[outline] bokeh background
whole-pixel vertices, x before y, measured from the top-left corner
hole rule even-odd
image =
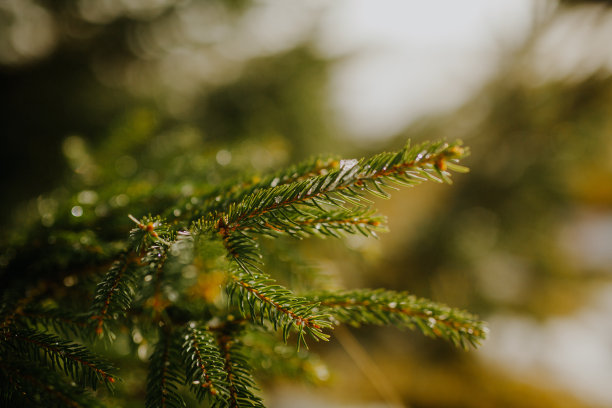
[[[161,151],[175,144],[197,148],[212,165],[204,167],[208,183],[246,172],[266,172],[318,153],[332,152],[350,158],[402,147],[406,140],[462,139],[471,147],[470,174],[457,176],[452,186],[427,185],[394,194],[393,200],[376,203],[388,217],[391,232],[375,240],[307,242],[304,250],[311,261],[348,287],[381,287],[404,290],[477,313],[490,323],[490,337],[479,350],[467,353],[414,333],[367,327],[351,331],[360,345],[351,347],[335,342],[316,349],[328,363],[329,373],[321,371],[319,388],[280,380],[265,383],[264,398],[271,407],[387,407],[612,407],[612,95],[612,11],[604,1],[488,0],[375,1],[353,0],[291,2],[279,0],[1,0],[0,5],[0,170],[1,178],[0,223],[5,235],[19,228],[19,221],[35,214],[43,225],[53,226],[56,201],[76,172],[86,181],[97,173],[82,162],[86,150],[113,169],[117,182],[147,170],[153,183],[158,175],[139,159],[138,149],[153,143]],[[129,196],[118,196],[96,209],[129,207]]]

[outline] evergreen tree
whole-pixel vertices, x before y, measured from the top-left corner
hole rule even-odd
[[[467,171],[458,163],[468,152],[460,143],[427,142],[360,160],[320,156],[265,176],[251,174],[223,183],[218,163],[225,163],[232,153],[223,150],[213,153],[202,148],[200,138],[191,138],[189,129],[174,133],[162,132],[146,143],[125,141],[121,134],[93,152],[77,137],[69,138],[63,147],[75,171],[70,182],[75,191],[63,190],[38,200],[40,217],[11,232],[1,256],[0,284],[3,289],[0,313],[0,386],[4,406],[98,406],[112,399],[114,394],[94,389],[119,387],[118,394],[129,394],[128,381],[144,388],[144,383],[132,379],[146,369],[146,407],[181,407],[192,398],[214,407],[263,406],[254,375],[254,368],[267,369],[271,375],[290,375],[304,379],[311,378],[317,357],[307,350],[312,341],[329,340],[336,325],[387,325],[416,329],[428,336],[445,339],[460,347],[477,346],[487,333],[483,323],[471,314],[402,292],[380,289],[328,290],[322,277],[310,269],[304,277],[289,266],[283,272],[277,260],[283,256],[291,260],[292,252],[283,246],[262,245],[267,238],[341,237],[353,233],[369,237],[385,230],[385,219],[371,208],[371,197],[389,198],[388,190],[401,186],[414,186],[428,180],[450,183],[450,171]],[[133,174],[118,181],[116,171]],[[305,283],[285,286],[281,281],[296,282],[301,278]],[[133,361],[148,360],[147,368]],[[111,153],[123,160],[110,161]]]

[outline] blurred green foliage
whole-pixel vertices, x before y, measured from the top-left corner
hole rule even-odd
[[[173,5],[145,19],[124,14],[103,23],[83,20],[72,1],[40,3],[52,16],[59,30],[58,41],[51,54],[20,64],[0,64],[0,78],[3,145],[0,154],[2,200],[0,206],[0,219],[8,235],[19,233],[14,223],[52,223],[59,217],[71,218],[70,208],[56,208],[58,199],[71,190],[85,194],[71,205],[85,208],[80,222],[110,239],[124,233],[131,221],[118,225],[100,223],[88,224],[89,216],[125,211],[155,213],[167,204],[166,198],[189,188],[178,176],[188,170],[209,184],[228,176],[269,170],[320,151],[354,152],[360,150],[334,137],[336,131],[326,100],[330,64],[306,45],[246,62],[234,79],[201,86],[186,110],[177,115],[164,102],[168,92],[162,88],[145,96],[125,87],[105,85],[96,74],[93,61],[101,56],[120,66],[136,61],[149,63],[130,46],[130,39],[136,29],[165,23],[178,6]],[[570,314],[582,306],[595,286],[609,282],[609,264],[588,263],[569,250],[561,237],[584,213],[609,215],[612,210],[612,118],[608,108],[612,103],[612,81],[607,73],[596,73],[581,81],[558,80],[535,85],[508,68],[456,113],[417,122],[387,144],[396,149],[406,139],[462,138],[471,147],[470,174],[457,179],[453,188],[443,191],[432,187],[425,196],[405,193],[382,212],[391,213],[391,225],[403,225],[376,244],[355,243],[350,251],[333,242],[306,247],[347,282],[405,290],[487,315],[510,312],[543,319]],[[562,393],[547,391],[548,382],[529,384],[445,345],[406,334],[357,332],[368,347],[383,341],[389,347],[371,352],[407,404],[413,407],[560,407],[589,406]],[[131,186],[124,196],[109,197],[97,188],[110,180]],[[213,3],[233,16],[246,12],[250,2]],[[143,208],[130,208],[129,197],[149,196],[156,197]],[[175,182],[175,191],[155,191],[161,179]],[[336,380],[339,386],[364,379],[354,374]],[[143,393],[133,382],[127,378],[125,388],[136,395]],[[374,399],[372,388],[366,385],[358,395]],[[397,357],[388,357],[387,349],[398,349]],[[231,18],[219,23],[233,28]],[[380,151],[380,145],[374,142],[371,150]],[[137,178],[143,181],[136,185],[127,182]]]

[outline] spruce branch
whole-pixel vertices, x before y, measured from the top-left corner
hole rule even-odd
[[[95,331],[97,335],[103,334],[104,321],[114,317],[112,314],[119,311],[126,311],[130,306],[136,290],[136,286],[140,283],[135,272],[136,266],[139,261],[137,256],[124,252],[113,264],[103,279],[97,286],[93,304],[90,311],[91,315],[90,319],[96,323]]]
[[[224,370],[229,392],[228,401],[217,401],[213,402],[212,407],[229,407],[233,408],[246,407],[264,408],[262,401],[254,392],[257,388],[253,379],[244,348],[240,340],[229,334],[222,334],[217,337],[217,342],[224,359]]]
[[[375,215],[374,211],[363,207],[357,207],[341,210],[329,210],[313,207],[295,211],[285,211],[281,209],[277,212],[267,213],[258,218],[255,223],[238,227],[237,231],[262,234],[274,237],[280,235],[287,235],[299,238],[314,236],[322,237],[329,236],[339,238],[346,234],[361,234],[365,236],[376,236],[376,231],[380,232],[385,231],[384,223],[386,219],[379,215]]]
[[[184,381],[183,375],[179,369],[182,360],[177,346],[171,333],[168,333],[164,330],[159,330],[159,339],[150,358],[147,380],[146,402],[145,404],[146,408],[182,408],[186,406],[185,402],[179,393],[178,388]]]
[[[331,328],[328,315],[316,313],[317,304],[306,299],[295,295],[289,290],[279,285],[271,278],[263,274],[249,273],[237,268],[233,268],[230,275],[233,285],[228,286],[228,294],[231,302],[236,295],[239,309],[244,316],[251,316],[253,322],[258,317],[262,326],[265,319],[271,322],[275,330],[282,329],[283,340],[286,342],[292,330],[296,332],[298,337],[297,343],[298,349],[302,343],[307,347],[305,336],[307,334],[316,340],[328,340],[329,335],[322,331],[326,328]]]
[[[487,332],[484,323],[471,314],[425,299],[421,299],[406,293],[380,289],[376,290],[362,289],[353,291],[319,293],[311,297],[313,302],[318,302],[323,310],[334,316],[339,322],[357,325],[361,324],[390,325],[412,329],[418,328],[426,335],[432,337],[438,337],[449,341],[455,345],[467,348],[469,344],[476,348],[481,340],[485,340]]]
[[[209,331],[194,322],[190,322],[184,330],[184,341],[182,347],[183,360],[186,366],[186,377],[191,389],[200,402],[207,397],[213,400],[219,399],[227,400],[229,392],[226,382],[224,370],[225,362],[216,342],[214,335]]]
[[[43,408],[52,407],[63,408],[102,407],[101,403],[90,395],[86,390],[65,382],[58,374],[43,367],[24,361],[0,361],[0,405],[6,407],[39,407]]]
[[[77,336],[75,337],[90,338],[92,333],[88,330],[89,326],[88,314],[82,313],[76,313],[69,311],[56,308],[43,307],[39,305],[29,305],[17,314],[21,320],[25,320],[31,327],[41,326],[47,331],[51,330],[68,337]]]
[[[235,203],[240,201],[245,197],[259,190],[289,184],[325,174],[338,167],[339,161],[334,157],[324,157],[320,156],[309,159],[297,164],[271,174],[262,177],[256,176],[241,180],[233,180],[225,184],[202,196],[202,203],[201,208],[205,209],[204,213],[216,213],[225,212],[231,203]]]
[[[337,206],[343,208],[346,202],[358,205],[367,193],[384,198],[389,196],[384,188],[392,188],[390,182],[405,186],[413,186],[427,180],[451,183],[449,169],[456,171],[465,171],[466,169],[455,162],[466,156],[467,152],[459,143],[425,143],[412,147],[408,144],[404,149],[394,153],[382,153],[367,159],[341,161],[338,168],[330,171],[326,174],[300,181],[260,190],[231,205],[223,216],[227,229],[231,232],[257,223],[259,217],[291,206],[295,211],[297,204],[321,208],[326,205]]]
[[[98,384],[103,383],[110,389],[116,380],[110,372],[114,369],[108,363],[93,354],[83,346],[67,341],[53,335],[40,333],[30,330],[15,330],[2,333],[6,345],[16,353],[32,361],[47,365],[54,369],[58,369],[70,376],[79,384],[96,389]]]
[[[168,258],[168,246],[163,243],[161,244],[154,244],[150,246],[141,261],[144,267],[145,282],[152,281],[153,288],[146,289],[148,288],[143,287],[141,292],[149,296],[147,302],[147,303],[153,310],[155,314],[155,318],[159,319],[161,312],[166,304],[162,297],[161,289],[163,277],[163,270]]]

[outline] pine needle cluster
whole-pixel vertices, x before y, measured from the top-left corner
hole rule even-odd
[[[178,191],[172,179],[154,189],[137,179],[125,185],[106,182],[104,174],[97,174],[99,191],[85,190],[65,198],[72,215],[54,220],[52,228],[35,227],[13,241],[2,257],[2,308],[0,312],[0,389],[4,406],[100,406],[94,392],[101,384],[111,391],[123,379],[114,363],[121,362],[121,353],[147,360],[146,407],[184,407],[190,397],[212,407],[264,407],[254,372],[267,369],[308,379],[319,360],[307,350],[309,342],[329,340],[336,325],[386,325],[414,329],[464,348],[478,345],[486,336],[485,324],[469,313],[402,292],[365,289],[326,291],[314,282],[307,290],[297,291],[278,282],[282,272],[270,268],[261,245],[262,237],[338,238],[355,233],[370,237],[385,230],[385,218],[371,208],[371,197],[389,198],[389,190],[417,185],[425,181],[450,182],[451,171],[466,172],[458,162],[468,154],[460,143],[437,142],[408,145],[397,152],[379,154],[361,161],[319,157],[266,176],[239,179],[212,187],[206,184]],[[109,196],[114,208],[93,207],[97,195]],[[125,205],[121,190],[130,191],[130,205]],[[103,352],[101,345],[115,351],[123,343],[122,353]],[[133,226],[126,236],[126,220]]]

